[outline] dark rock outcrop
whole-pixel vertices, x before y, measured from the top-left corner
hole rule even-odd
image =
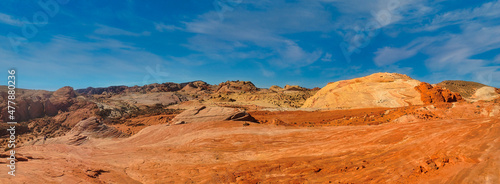
[[[248,81],[225,81],[227,82],[220,83],[217,88],[216,92],[221,93],[231,93],[246,92],[250,92],[257,91],[258,89],[252,82]]]

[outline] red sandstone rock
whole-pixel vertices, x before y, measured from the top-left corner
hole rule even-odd
[[[442,88],[438,86],[434,87],[428,83],[423,82],[419,84],[421,85],[415,87],[415,89],[421,93],[421,97],[422,101],[426,104],[430,104],[444,102],[454,102],[463,101],[462,97],[457,93],[451,92],[450,90],[446,89],[442,89]]]
[[[66,111],[67,111],[70,106],[74,103],[73,98],[77,96],[76,95],[72,87],[70,87],[66,86],[66,87],[61,88],[54,92],[51,98],[50,99],[51,103],[54,104],[55,108],[59,110]]]
[[[57,115],[58,111],[58,109],[49,101],[51,100],[47,100],[44,102],[44,106],[45,114],[47,114],[49,116],[53,116]]]
[[[28,109],[29,113],[29,117],[32,118],[36,118],[43,117],[45,115],[43,103],[41,100],[37,99],[31,99],[33,100],[28,100],[30,101]]]

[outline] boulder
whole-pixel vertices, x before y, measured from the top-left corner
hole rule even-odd
[[[256,120],[249,114],[245,111],[240,109],[223,107],[210,107],[202,106],[200,107],[196,107],[186,110],[171,120],[172,124],[179,124],[194,123],[214,121],[227,121],[225,120],[234,121],[250,121],[255,122]]]

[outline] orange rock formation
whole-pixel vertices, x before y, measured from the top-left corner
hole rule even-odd
[[[421,85],[415,87],[415,89],[421,93],[421,100],[426,104],[438,103],[445,102],[454,102],[463,101],[462,97],[457,93],[449,91],[451,90],[446,89],[442,89],[442,88],[438,86],[434,87],[428,83],[423,82],[419,84]]]

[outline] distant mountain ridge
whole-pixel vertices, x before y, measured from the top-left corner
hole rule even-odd
[[[142,86],[134,86],[130,87],[126,86],[117,86],[101,87],[97,88],[91,87],[80,89],[74,90],[78,93],[83,94],[87,94],[91,95],[108,93],[114,94],[118,94],[134,92],[142,93],[157,92],[173,92],[180,91],[184,92],[201,91],[203,90],[208,91],[220,93],[253,92],[268,88],[259,88],[255,86],[252,82],[248,81],[229,81],[223,82],[217,85],[212,85],[200,80],[196,81],[181,83],[166,82],[161,84],[155,83]],[[291,90],[289,91],[304,90],[312,90],[307,88],[306,88],[295,85],[295,86],[286,85],[283,89],[279,87],[280,91],[284,91]],[[278,86],[273,86],[270,88],[275,88]]]

